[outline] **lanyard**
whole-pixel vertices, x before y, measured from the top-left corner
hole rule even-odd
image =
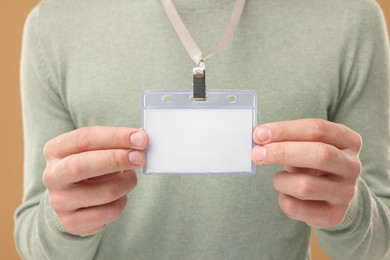
[[[192,37],[178,13],[171,0],[161,0],[166,13],[172,25],[191,59],[195,62],[196,66],[193,70],[193,82],[194,94],[193,96],[194,100],[199,100],[203,101],[206,100],[205,87],[206,89],[205,78],[205,66],[204,61],[217,53],[223,49],[231,38],[236,27],[239,21],[245,4],[245,0],[237,0],[236,2],[228,25],[223,36],[215,48],[206,56],[202,58],[202,52]]]

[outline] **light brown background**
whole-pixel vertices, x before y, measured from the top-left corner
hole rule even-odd
[[[23,24],[27,14],[39,1],[35,0],[1,0],[0,5],[0,85],[1,89],[0,100],[0,159],[1,175],[0,202],[0,259],[12,260],[20,258],[16,252],[13,237],[13,212],[21,200],[22,192],[22,155],[23,151],[22,142],[22,128],[19,89],[19,71],[20,53]],[[313,239],[313,260],[325,260],[329,259]],[[388,27],[390,27],[390,1],[386,0],[378,0],[384,11],[386,17],[388,17]]]

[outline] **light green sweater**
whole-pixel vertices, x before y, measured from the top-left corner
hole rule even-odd
[[[161,260],[194,259],[224,260],[229,259],[308,259],[310,228],[304,223],[293,221],[283,214],[278,205],[277,194],[272,185],[272,176],[282,167],[258,167],[255,176],[236,175],[144,176],[139,172],[137,188],[129,194],[128,204],[123,214],[98,235],[82,238],[64,233],[57,216],[51,207],[41,177],[46,164],[41,150],[48,140],[60,134],[83,126],[98,125],[141,127],[141,98],[144,91],[150,89],[190,89],[193,65],[171,25],[159,0],[44,0],[29,15],[25,28],[21,71],[25,148],[24,199],[16,214],[16,242],[20,253],[26,259],[157,259]],[[259,97],[258,123],[313,117],[326,119],[347,125],[362,135],[364,144],[361,156],[363,169],[355,196],[342,223],[332,230],[315,230],[321,244],[334,259],[390,259],[390,209],[389,52],[383,16],[374,0],[248,0],[237,29],[227,48],[207,61],[208,89],[254,89]],[[224,32],[235,0],[175,0],[175,5],[196,41],[204,52],[213,48]]]

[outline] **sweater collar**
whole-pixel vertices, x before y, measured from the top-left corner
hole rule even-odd
[[[172,0],[172,1],[177,9],[177,10],[184,11],[204,11],[206,10],[218,8],[225,5],[230,4],[235,2],[237,0]]]

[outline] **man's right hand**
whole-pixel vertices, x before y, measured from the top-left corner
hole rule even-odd
[[[116,219],[126,206],[128,193],[133,190],[137,182],[136,175],[134,169],[142,167],[145,161],[144,151],[148,143],[148,137],[142,129],[137,129],[113,127],[103,127],[96,126],[82,128],[61,135],[51,140],[45,145],[44,150],[47,166],[43,174],[43,181],[48,191],[51,206],[57,214],[65,232],[76,235],[87,236],[98,233],[105,225]]]

